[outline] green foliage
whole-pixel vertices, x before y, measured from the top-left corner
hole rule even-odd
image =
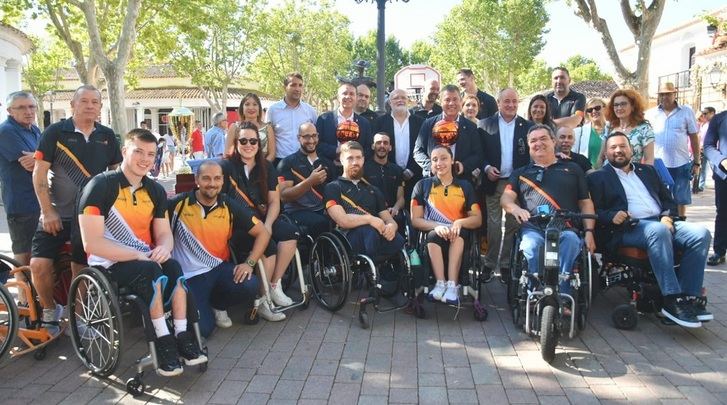
[[[543,61],[539,59],[535,59],[528,69],[518,74],[515,87],[522,98],[537,92],[541,92],[546,89],[550,88],[551,82],[551,68]]]
[[[430,42],[422,40],[418,40],[412,43],[411,48],[409,52],[409,64],[429,64],[434,48]]]
[[[527,70],[544,45],[545,26],[549,19],[545,6],[546,1],[538,0],[463,0],[461,4],[457,5],[437,28],[435,35],[435,44],[431,57],[431,64],[442,72],[444,82],[454,82],[457,70],[463,67],[471,68],[484,89],[491,92],[506,86],[514,86],[518,75]]]
[[[362,36],[353,40],[351,61],[362,60],[369,61],[371,64],[365,73],[375,81],[378,70],[376,36],[376,31],[373,30]],[[398,40],[390,35],[385,42],[385,84],[393,81],[395,73],[402,68],[409,64],[409,52],[401,47]]]
[[[260,17],[266,28],[262,46],[255,56],[249,67],[249,77],[260,86],[261,91],[278,96],[282,94],[283,80],[287,73],[297,70],[304,76],[305,90],[304,98],[321,109],[325,108],[325,104],[334,97],[337,87],[336,75],[342,75],[347,73],[351,64],[352,37],[349,31],[349,20],[343,15],[334,11],[328,1],[316,2],[312,0],[302,1],[287,0],[282,5],[265,10]]]
[[[39,116],[42,116],[46,99],[46,93],[57,88],[62,69],[68,67],[70,62],[71,56],[64,44],[59,41],[42,41],[37,38],[31,38],[34,44],[34,49],[27,57],[26,65],[23,66],[22,75],[24,83],[24,88],[28,89],[35,97],[39,104],[40,109]],[[43,124],[41,119],[38,124]]]
[[[601,71],[599,65],[592,59],[584,57],[580,55],[574,55],[566,60],[562,65],[569,70],[572,82],[577,82],[593,80],[613,80],[611,76]]]

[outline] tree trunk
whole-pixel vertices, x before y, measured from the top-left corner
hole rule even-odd
[[[125,103],[124,69],[116,66],[111,66],[105,70],[105,74],[109,100],[111,117],[111,126],[117,134],[124,135],[127,131],[127,118]]]

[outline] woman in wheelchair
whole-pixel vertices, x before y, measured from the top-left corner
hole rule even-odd
[[[280,281],[294,256],[298,238],[296,226],[280,219],[281,202],[278,188],[276,171],[271,163],[266,160],[261,148],[258,128],[250,122],[243,122],[238,129],[236,147],[228,160],[224,161],[225,177],[225,188],[228,195],[253,211],[258,220],[263,222],[268,231],[272,235],[271,239],[277,243],[277,247],[269,245],[263,260],[264,268],[273,270],[266,273],[267,280],[270,285],[270,297],[276,305],[288,306],[293,304],[293,300],[284,293]],[[268,321],[281,321],[285,319],[285,313],[272,311],[267,300],[262,300],[257,310],[258,314]],[[249,252],[249,246],[239,246],[233,242],[233,249]],[[242,237],[235,237],[233,240],[246,239],[247,234]],[[261,289],[261,296],[265,292]]]
[[[434,176],[422,179],[414,186],[411,203],[411,215],[413,228],[426,233],[426,242],[432,270],[436,279],[436,285],[429,295],[431,299],[455,305],[459,304],[461,287],[458,282],[465,241],[472,231],[481,226],[482,216],[473,188],[467,181],[455,178],[452,171],[454,160],[450,147],[438,145],[434,147],[431,153],[431,169]],[[448,260],[447,272],[445,276],[444,256],[446,252]]]

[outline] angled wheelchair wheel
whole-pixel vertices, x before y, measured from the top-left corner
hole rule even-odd
[[[343,307],[350,292],[351,286],[351,272],[349,260],[345,247],[338,237],[331,233],[322,233],[312,247],[309,267],[312,290],[312,294],[323,307],[330,311],[336,311]]]
[[[100,270],[93,268],[84,268],[71,284],[69,299],[69,313],[72,344],[79,358],[88,369],[94,374],[105,377],[113,373],[120,361],[123,336],[121,313],[116,295],[108,279]]]
[[[507,280],[507,301],[512,309],[519,301],[523,297],[520,297],[521,290],[520,285],[520,277],[523,271],[527,271],[528,267],[526,259],[521,251],[513,252],[514,260],[514,265],[510,267],[510,274]]]
[[[10,292],[2,285],[0,285],[0,360],[8,350],[17,335],[19,325],[18,310],[14,298]]]

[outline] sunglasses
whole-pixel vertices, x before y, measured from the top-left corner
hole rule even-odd
[[[599,112],[597,111],[601,111],[602,107],[601,105],[597,105],[597,106],[592,107],[585,110],[588,114],[592,113],[594,111]]]
[[[239,138],[238,141],[240,145],[247,145],[248,143],[253,146],[257,145],[259,141],[257,138]]]

